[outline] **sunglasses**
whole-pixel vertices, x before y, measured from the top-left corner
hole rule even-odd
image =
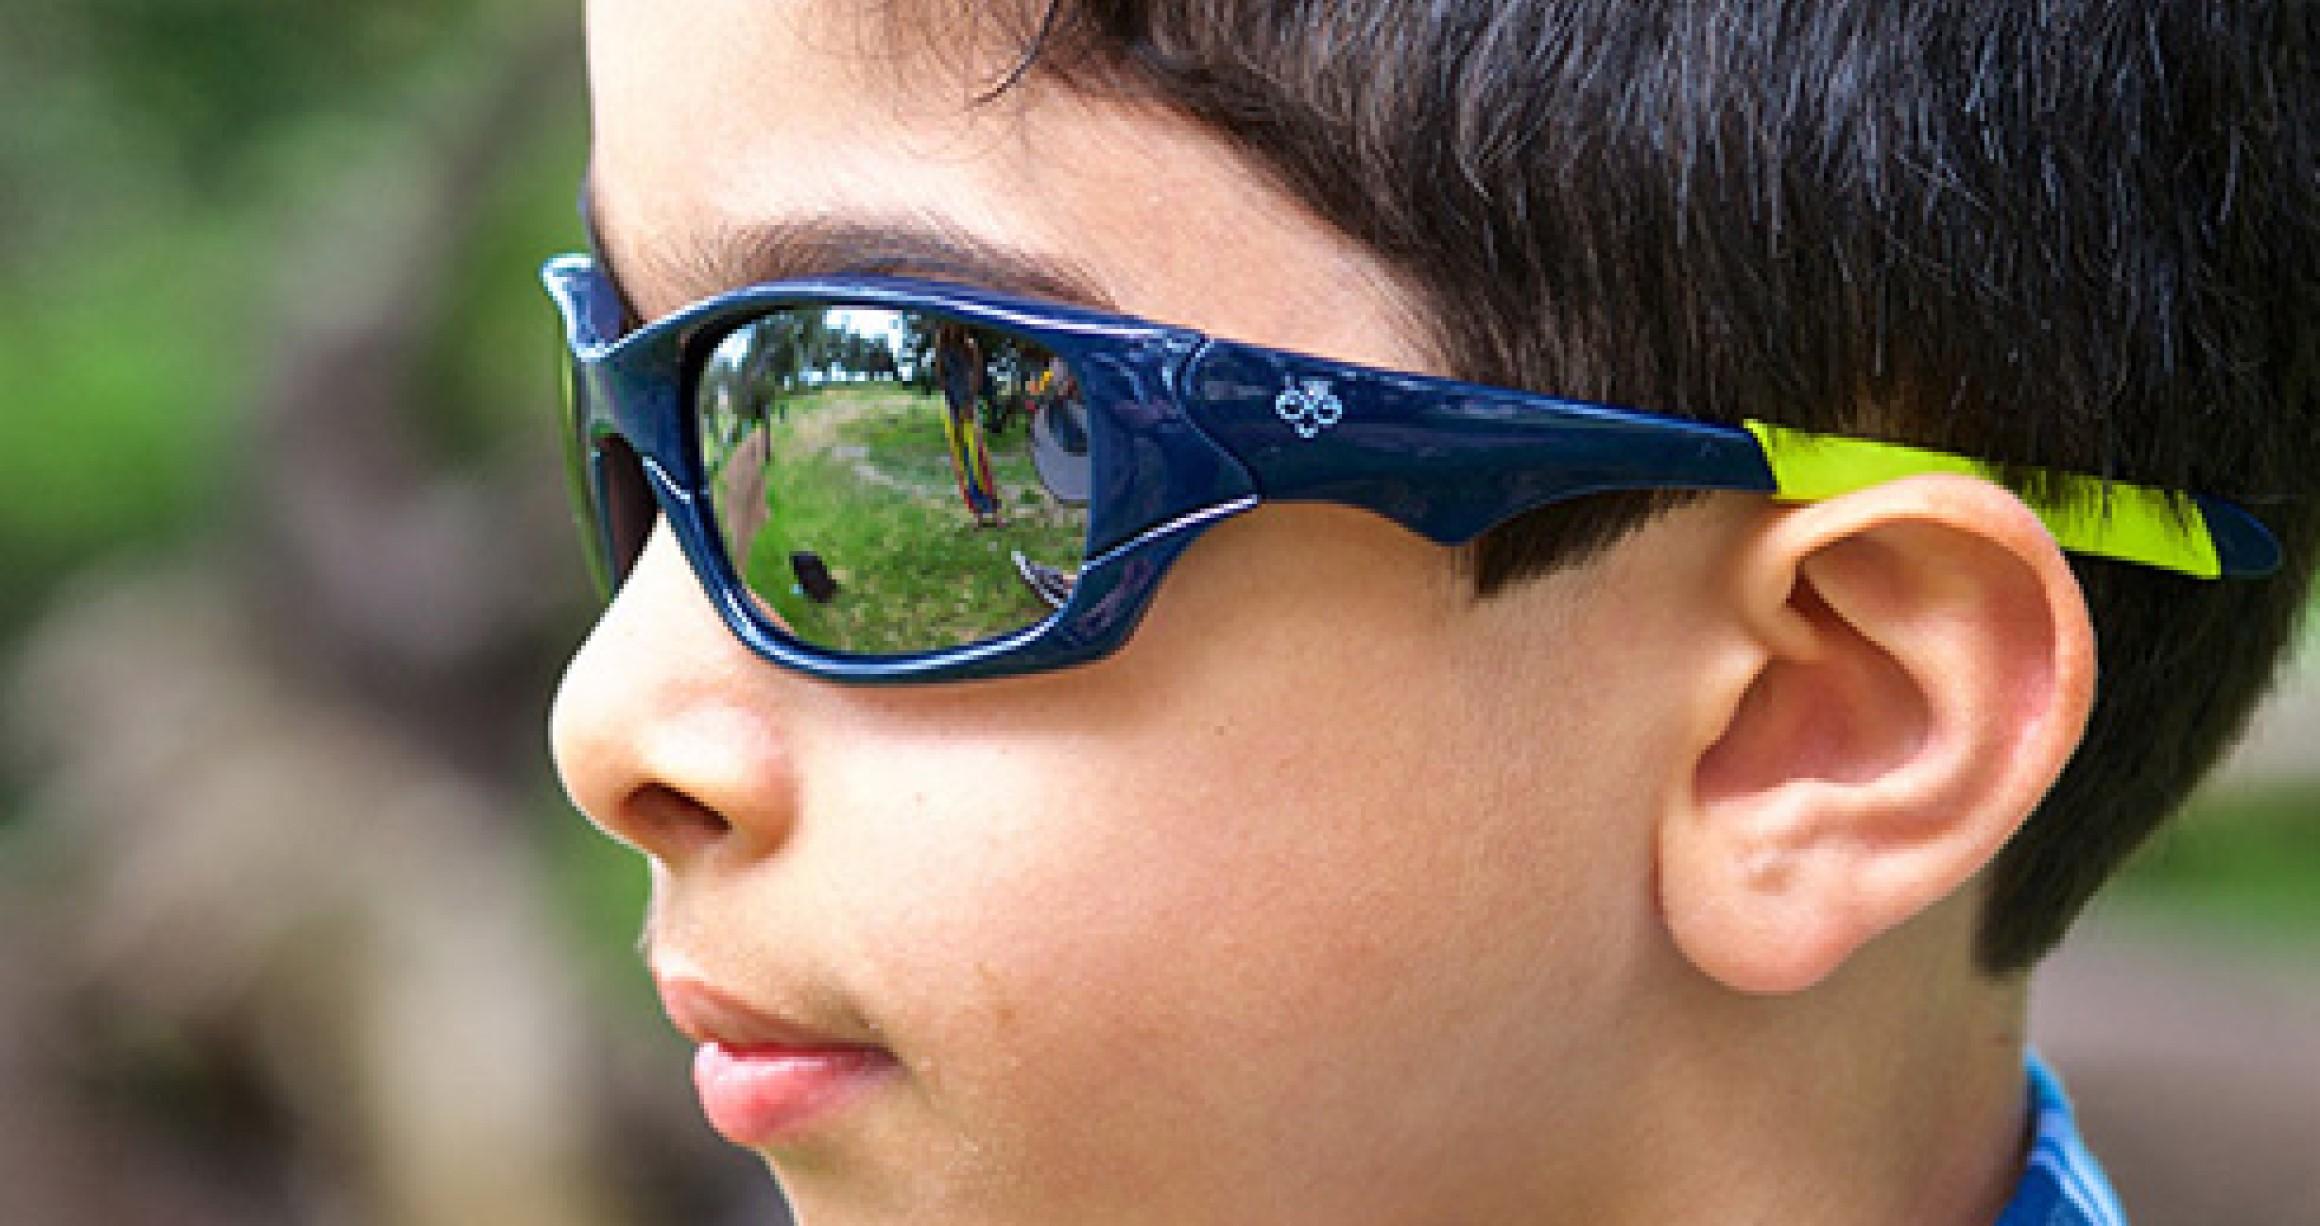
[[[1369,509],[1441,545],[1458,545],[1529,509],[1597,491],[1663,489],[1755,491],[1789,502],[1824,499],[1915,473],[1998,474],[1996,466],[1956,456],[1751,422],[1732,427],[1266,349],[1141,320],[944,283],[860,276],[756,285],[702,301],[630,333],[618,291],[589,256],[550,259],[541,277],[564,317],[570,353],[565,429],[571,489],[601,590],[617,590],[660,515],[731,632],[764,658],[814,677],[853,683],[925,682],[1031,674],[1102,658],[1127,640],[1171,564],[1211,525],[1268,501],[1318,501]],[[2081,476],[2007,470],[2039,494],[2036,510],[2063,548],[2208,578],[2263,576],[2278,566],[2278,544],[2249,513],[2225,502]]]

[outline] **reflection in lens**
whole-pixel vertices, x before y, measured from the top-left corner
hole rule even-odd
[[[1089,459],[1089,440],[1085,402],[1068,368],[1059,360],[1051,360],[1034,380],[1031,400],[1031,457],[1044,484],[1055,497],[1069,505],[1084,505],[1088,499],[1092,469]]]
[[[1086,411],[1078,380],[1063,359],[1027,338],[922,312],[847,307],[774,310],[726,335],[707,358],[694,396],[714,515],[736,571],[797,639],[816,646],[867,654],[903,654],[969,644],[1035,624],[1067,600],[1084,557],[1090,462]]]

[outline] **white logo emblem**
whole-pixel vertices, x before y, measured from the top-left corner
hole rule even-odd
[[[1311,439],[1339,423],[1345,413],[1343,405],[1330,389],[1329,381],[1322,379],[1306,379],[1300,384],[1292,379],[1287,388],[1276,397],[1275,412],[1292,426],[1301,438]]]

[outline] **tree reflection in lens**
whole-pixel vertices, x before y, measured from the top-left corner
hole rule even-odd
[[[1089,457],[1084,409],[1073,373],[1057,355],[1018,336],[921,313],[845,307],[780,311],[724,337],[705,365],[695,400],[715,517],[737,573],[783,628],[802,642],[863,654],[913,653],[973,643],[1035,624],[1068,600],[1084,555]]]

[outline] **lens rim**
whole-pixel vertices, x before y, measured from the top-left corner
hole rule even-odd
[[[1189,330],[948,283],[888,277],[812,278],[750,286],[699,302],[623,335],[616,288],[585,254],[548,260],[541,279],[564,314],[588,428],[620,436],[634,452],[648,491],[719,615],[746,647],[774,664],[823,679],[852,684],[907,684],[1011,676],[1064,668],[1105,656],[1123,644],[1147,608],[1170,561],[1210,525],[1256,506],[1256,490],[1244,466],[1206,437],[1175,405],[1171,379],[1206,338]],[[1089,511],[1088,559],[1064,608],[1017,633],[913,655],[860,655],[812,645],[786,633],[764,613],[739,577],[708,511],[709,497],[693,402],[700,365],[723,333],[771,308],[800,305],[925,310],[1025,336],[1068,361],[1081,380],[1096,462]]]
[[[850,303],[794,303],[769,306],[697,332],[687,356],[683,399],[692,415],[692,436],[696,460],[703,472],[703,511],[731,567],[746,589],[749,559],[743,556],[728,526],[719,482],[709,474],[708,444],[724,398],[711,377],[728,345],[747,331],[785,313],[866,308]],[[790,629],[783,621],[781,595],[757,591],[756,597],[768,607],[762,612],[780,636],[814,650],[866,661],[903,659],[1011,638],[1066,615],[1071,601],[1056,605],[1034,600],[1022,611],[1024,619],[952,644],[893,651],[873,651],[836,645]],[[1070,368],[1069,359],[1048,349],[1041,339],[1021,329],[1000,328],[955,313],[920,307],[879,307],[933,327],[956,324],[976,334],[986,354],[995,353],[1001,343],[1030,348]],[[1075,574],[1088,566],[1095,532],[1089,501],[1050,494],[1056,505],[1078,522],[1068,566]],[[1092,468],[1099,448],[1092,433],[1084,462]],[[848,558],[857,569],[879,565],[877,557]],[[1001,500],[1011,518],[1021,507],[1001,492]],[[1016,573],[1003,556],[996,560],[1012,584]],[[963,587],[972,588],[981,581],[962,572],[957,576]],[[768,431],[781,428],[770,423],[780,414],[764,413]],[[1044,482],[1044,471],[1027,453],[1025,457]],[[986,444],[996,455],[1001,449],[995,439]],[[1040,560],[1052,563],[1059,548]],[[1028,442],[1030,425],[1025,421],[1023,438]]]

